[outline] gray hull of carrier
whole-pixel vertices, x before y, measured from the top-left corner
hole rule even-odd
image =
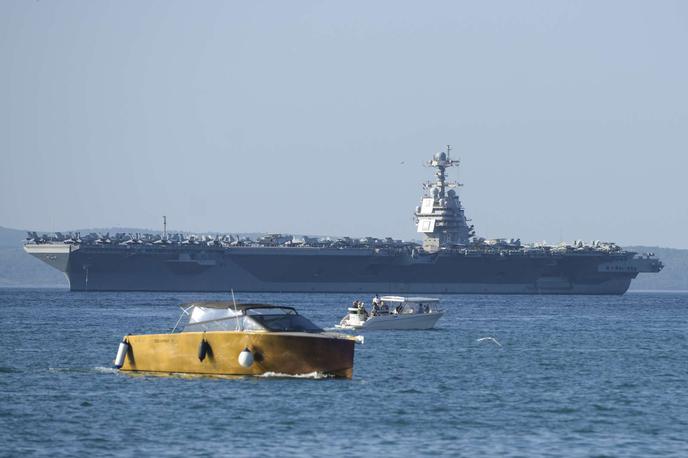
[[[425,254],[354,249],[283,247],[241,247],[222,249],[129,248],[81,246],[64,253],[43,253],[33,250],[32,254],[66,273],[72,291],[169,291],[226,292],[231,289],[256,292],[441,293],[506,294],[623,294],[629,287],[631,280],[641,272],[651,272],[658,268],[656,259],[635,257],[633,253],[623,252],[615,255],[577,254],[479,253],[464,252]]]

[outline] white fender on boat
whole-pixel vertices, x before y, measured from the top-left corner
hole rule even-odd
[[[238,362],[242,367],[247,368],[251,367],[254,361],[254,357],[251,351],[247,347],[239,354],[238,358]]]
[[[117,369],[121,368],[123,365],[126,357],[129,351],[130,346],[126,339],[124,339],[120,342],[114,364]]]
[[[365,336],[361,335],[357,335],[359,336],[355,336],[355,343],[360,344],[364,344],[365,340]]]

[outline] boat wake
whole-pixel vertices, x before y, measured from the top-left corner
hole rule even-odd
[[[275,379],[285,378],[296,379],[307,379],[316,380],[334,378],[334,375],[318,372],[314,372],[302,374],[289,374],[274,372],[267,372],[262,374],[250,375],[211,374],[192,374],[184,373],[150,372],[141,371],[139,372],[125,372],[124,375],[131,377],[144,377],[169,378],[189,380],[245,380],[254,378]],[[97,368],[102,373],[119,373],[117,369]]]
[[[98,373],[109,374],[115,374],[119,373],[118,369],[117,369],[113,367],[94,367],[96,368],[92,368]]]
[[[49,367],[47,372],[56,373],[90,373],[94,372],[99,373],[115,374],[119,372],[118,370],[112,367],[106,367],[99,366],[95,367],[84,368],[80,367]]]
[[[309,379],[322,379],[333,378],[332,375],[319,372],[314,372],[302,374],[287,374],[275,372],[266,372],[262,374],[258,375],[258,377],[265,378],[286,378]]]

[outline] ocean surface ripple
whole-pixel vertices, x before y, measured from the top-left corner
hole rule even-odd
[[[446,314],[432,331],[367,332],[365,344],[357,346],[353,381],[317,377],[218,378],[129,376],[111,368],[119,340],[127,333],[167,332],[176,324],[180,304],[195,299],[227,299],[228,295],[163,293],[72,293],[60,290],[0,290],[2,322],[0,361],[0,456],[128,456],[132,455],[249,456],[359,455],[618,456],[688,456],[688,293],[629,293],[622,297],[441,295]],[[238,299],[291,305],[323,327],[337,323],[353,299],[371,299],[344,294],[238,294]]]

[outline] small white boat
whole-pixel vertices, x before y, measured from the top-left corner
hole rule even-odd
[[[347,309],[347,314],[336,327],[342,329],[390,330],[431,329],[443,315],[444,311],[438,308],[439,298],[418,297],[384,296],[380,298],[379,306],[375,306],[369,311],[365,309],[362,302],[355,302],[355,305]]]

